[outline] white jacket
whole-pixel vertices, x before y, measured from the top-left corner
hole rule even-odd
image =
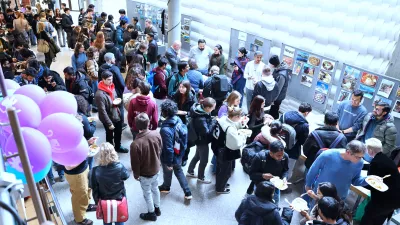
[[[217,120],[219,124],[224,131],[229,127],[226,134],[226,147],[232,150],[238,150],[246,144],[246,136],[240,135],[238,131],[238,129],[242,129],[243,127],[241,123],[231,121],[227,116],[223,116]]]
[[[247,81],[246,82],[246,88],[252,90],[254,90],[255,84],[259,81],[260,81],[262,76],[262,72],[266,65],[261,61],[258,65],[258,66],[256,69],[254,62],[254,60],[251,61],[246,64],[246,65],[244,73],[244,77]],[[254,78],[252,79],[247,79],[249,78]]]

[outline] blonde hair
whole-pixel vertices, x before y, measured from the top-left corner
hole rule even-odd
[[[228,106],[228,117],[231,118],[238,116],[241,116],[242,110],[240,107],[232,106],[233,107]]]
[[[44,22],[39,22],[38,25],[38,30],[39,34],[40,32],[45,30],[45,26],[46,27]]]
[[[115,150],[113,145],[107,142],[100,144],[100,150],[99,165],[101,166],[105,166],[111,164],[109,163],[119,162],[119,158],[117,153]]]
[[[371,139],[367,139],[365,142],[367,149],[370,150],[375,153],[378,153],[382,151],[382,144],[380,140],[376,138],[369,138]]]
[[[228,106],[233,106],[235,100],[237,99],[241,99],[242,96],[241,95],[238,91],[232,91],[229,95],[227,99],[226,100]]]

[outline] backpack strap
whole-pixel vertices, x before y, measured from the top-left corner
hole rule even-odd
[[[339,134],[329,147],[330,149],[332,148],[336,148],[337,145],[341,142],[343,138],[345,138],[344,134],[343,133],[339,133]]]
[[[226,146],[227,133],[227,129],[228,130],[230,126],[228,126],[225,130],[225,136],[224,145]]]
[[[320,149],[324,148],[325,146],[324,147],[323,142],[322,140],[316,131],[315,130],[310,133],[314,136],[314,137],[316,141],[319,146]]]
[[[260,154],[261,158],[261,168],[263,172],[264,170],[266,165],[267,151],[263,150],[259,152],[262,154]]]

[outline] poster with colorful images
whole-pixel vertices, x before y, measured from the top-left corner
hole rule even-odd
[[[263,46],[263,41],[256,39],[255,38],[254,44],[261,47]]]
[[[253,43],[251,43],[250,46],[250,50],[251,52],[255,52],[258,51],[259,47],[259,46]]]
[[[349,100],[351,96],[351,93],[349,92],[347,92],[343,90],[341,90],[339,95],[339,99],[338,97],[337,103],[341,103],[342,101]]]
[[[367,85],[360,84],[359,90],[363,92],[364,93],[364,97],[370,99],[372,99],[374,94],[375,90],[373,87],[365,86]]]
[[[285,45],[284,51],[283,55],[291,58],[294,58],[295,49],[293,47],[287,46]]]
[[[320,93],[316,91],[314,94],[313,98],[314,102],[321,104],[324,104],[326,100],[326,95],[322,93]]]
[[[385,79],[383,79],[378,90],[377,94],[382,96],[386,98],[388,98],[394,87],[395,83],[389,80]]]
[[[332,77],[330,73],[326,71],[322,70],[319,71],[318,79],[323,82],[329,84],[331,81]]]
[[[392,115],[395,117],[400,118],[400,100],[396,100],[396,102],[393,108]]]
[[[341,86],[343,89],[351,92],[354,91],[358,79],[359,79],[361,72],[361,71],[357,69],[350,66],[346,65],[344,72],[344,74]]]
[[[322,61],[322,65],[321,69],[331,72],[334,70],[335,66],[336,63],[333,61],[328,60],[324,59]]]
[[[320,58],[319,58],[316,56],[310,56],[308,59],[308,64],[309,64],[316,67],[320,65],[321,61]]]
[[[400,86],[399,86],[396,93],[396,97],[399,98],[400,98]]]
[[[296,61],[294,66],[292,74],[295,75],[299,75],[301,71],[303,64],[303,62],[297,61]]]
[[[306,63],[307,63],[309,57],[309,53],[301,51],[298,51],[296,56],[296,60]]]
[[[389,104],[391,107],[392,101],[392,100],[376,95],[375,94],[374,102],[373,100],[372,106],[375,107],[375,104],[381,102],[385,102]]]
[[[287,64],[289,69],[292,69],[293,67],[293,58],[285,56],[283,57],[283,61]]]
[[[372,87],[376,88],[375,87],[378,81],[379,77],[379,76],[372,74],[371,74],[367,72],[363,72],[360,80],[361,83],[371,87]]]
[[[310,87],[311,87],[312,83],[312,78],[305,75],[302,75],[301,77],[301,81],[300,83],[305,86]]]
[[[303,70],[303,74],[310,75],[308,76],[312,76],[314,75],[315,67],[306,63],[305,65],[304,63]]]
[[[323,82],[319,81],[317,81],[316,89],[315,90],[319,92],[322,92],[324,94],[328,94],[329,86],[329,85]]]

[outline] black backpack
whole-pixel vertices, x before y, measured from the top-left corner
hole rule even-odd
[[[257,141],[253,141],[253,142],[249,144],[242,150],[242,154],[241,163],[245,172],[249,174],[252,161],[256,155],[258,153],[264,149],[265,149],[265,146],[261,143]]]
[[[339,133],[339,134],[331,144],[329,147],[324,145],[322,140],[316,131],[315,130],[311,132],[311,133],[315,139],[320,149],[317,153],[315,159],[324,151],[329,149],[336,148],[337,145],[341,142],[343,138],[346,138],[344,134],[343,133]]]
[[[88,98],[87,100],[89,104],[93,104],[94,100],[95,94],[93,91],[92,87],[88,84],[89,79],[86,73],[83,69],[80,69],[76,72],[79,73],[80,73],[84,75],[85,77],[84,81],[87,89],[88,91]]]
[[[206,82],[205,86],[203,90],[203,97],[211,97],[215,99],[217,101],[223,101],[231,90],[231,86],[226,75],[213,75],[210,81]]]
[[[400,147],[395,148],[391,153],[391,156],[390,157],[395,163],[397,167],[400,167]]]

